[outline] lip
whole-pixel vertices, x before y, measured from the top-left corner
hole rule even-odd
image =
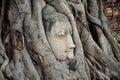
[[[68,59],[73,59],[74,58],[74,54],[72,53],[68,53],[67,56]]]
[[[64,52],[73,54],[74,50],[67,50]]]

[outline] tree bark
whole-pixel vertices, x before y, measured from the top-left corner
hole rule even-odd
[[[119,67],[120,67],[119,59],[120,61],[120,45],[117,41],[112,35],[109,28],[108,27],[107,19],[103,11],[102,1],[100,0],[94,1],[96,0],[1,0],[0,7],[0,62],[0,80],[119,80],[120,71]],[[73,34],[72,35],[73,40],[75,44],[74,59],[68,59],[64,61],[61,61],[57,60],[46,36],[45,27],[43,23],[43,16],[46,14],[43,14],[43,10],[45,10],[46,5],[49,5],[53,7],[58,13],[63,14],[67,17],[72,27]]]

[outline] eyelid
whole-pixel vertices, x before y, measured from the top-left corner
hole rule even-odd
[[[60,32],[56,35],[61,36],[65,35],[65,32]]]
[[[62,37],[68,34],[72,35],[72,30],[68,30],[70,31],[61,31],[56,34],[58,36]]]

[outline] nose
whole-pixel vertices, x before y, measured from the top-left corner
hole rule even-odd
[[[73,40],[71,36],[72,35],[67,35],[67,44],[69,49],[74,49],[75,47],[75,43],[74,45]]]

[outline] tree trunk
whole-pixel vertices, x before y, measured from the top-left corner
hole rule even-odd
[[[120,64],[119,65],[120,58],[120,45],[117,41],[112,35],[108,26],[107,19],[103,11],[102,1],[100,0],[94,1],[96,0],[1,0],[0,7],[0,63],[0,80],[120,80],[119,76],[120,74],[120,68],[119,70]],[[63,16],[67,17],[68,21],[71,25],[73,34],[72,35],[73,42],[75,43],[74,58],[72,59],[67,59],[63,61],[58,60],[54,54],[56,54],[55,53],[51,46],[49,41],[48,40],[47,34],[45,29],[47,22],[44,18],[50,18],[49,22],[50,21],[54,20],[55,16],[55,14],[65,15]],[[51,6],[55,11],[51,12],[50,13],[49,6]],[[49,23],[50,26],[53,26],[53,23]],[[59,19],[64,17],[58,17],[58,21]]]

